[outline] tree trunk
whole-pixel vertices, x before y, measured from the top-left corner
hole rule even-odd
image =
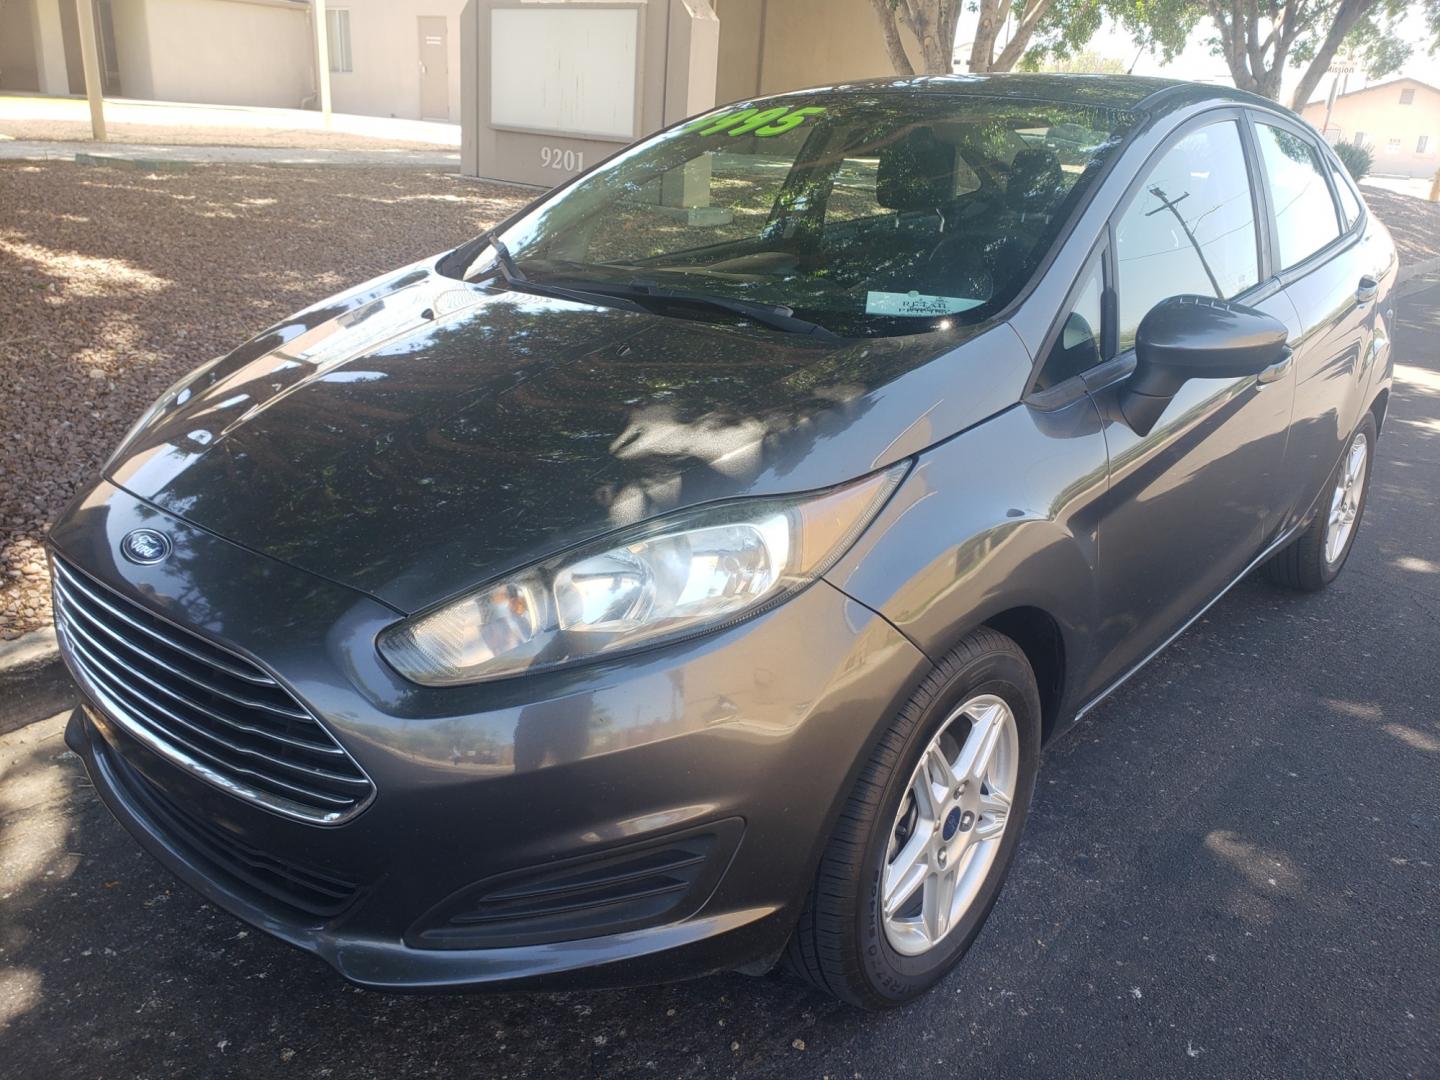
[[[979,16],[967,69],[972,73],[985,73],[993,70],[993,57],[994,45],[1004,21],[1004,0],[979,0]]]
[[[897,13],[888,0],[870,0],[880,25],[890,61],[897,74],[903,76],[914,76],[915,70],[900,38],[896,21]]]
[[[1299,113],[1307,104],[1344,39],[1359,20],[1374,4],[1375,0],[1345,0],[1335,20],[1312,60],[1305,70],[1291,100],[1291,108]]]
[[[1010,72],[1023,55],[1031,39],[1038,24],[1051,5],[1052,0],[1029,0],[1017,25],[1015,33],[991,66],[991,71]]]

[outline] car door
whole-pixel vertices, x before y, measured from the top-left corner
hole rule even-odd
[[[1110,488],[1097,508],[1098,581],[1102,617],[1088,692],[1098,692],[1147,658],[1244,572],[1276,531],[1293,397],[1293,365],[1284,361],[1258,376],[1193,379],[1184,384],[1150,431],[1138,434],[1120,412],[1128,376],[1135,368],[1134,339],[1140,320],[1157,302],[1181,293],[1217,296],[1248,304],[1282,321],[1294,336],[1299,325],[1286,297],[1268,273],[1269,235],[1259,226],[1263,205],[1250,177],[1254,146],[1238,109],[1207,113],[1185,125],[1147,163],[1111,221],[1105,297],[1115,356],[1085,375],[1103,417],[1110,463]]]
[[[1264,195],[1270,207],[1271,245],[1279,278],[1298,315],[1301,333],[1295,344],[1295,410],[1284,480],[1286,525],[1306,513],[1328,478],[1365,405],[1364,396],[1380,269],[1375,265],[1371,248],[1364,243],[1362,215],[1349,222],[1337,203],[1327,158],[1304,129],[1272,113],[1251,112]]]

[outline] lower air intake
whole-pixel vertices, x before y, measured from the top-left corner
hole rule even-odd
[[[693,913],[713,891],[739,842],[743,821],[728,819],[666,837],[498,876],[461,890],[429,913],[406,938],[413,947],[444,949],[500,948],[581,939],[676,921]]]

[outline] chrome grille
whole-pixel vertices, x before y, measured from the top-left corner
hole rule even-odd
[[[56,623],[72,670],[107,716],[120,728],[154,752],[210,784],[286,816],[318,824],[334,824],[358,812],[374,793],[370,780],[311,713],[257,665],[142,608],[56,558],[52,561]]]

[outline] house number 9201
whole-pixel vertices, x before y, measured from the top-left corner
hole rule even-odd
[[[542,167],[572,172],[584,171],[584,151],[575,151],[559,147],[543,146],[540,150],[540,160]]]

